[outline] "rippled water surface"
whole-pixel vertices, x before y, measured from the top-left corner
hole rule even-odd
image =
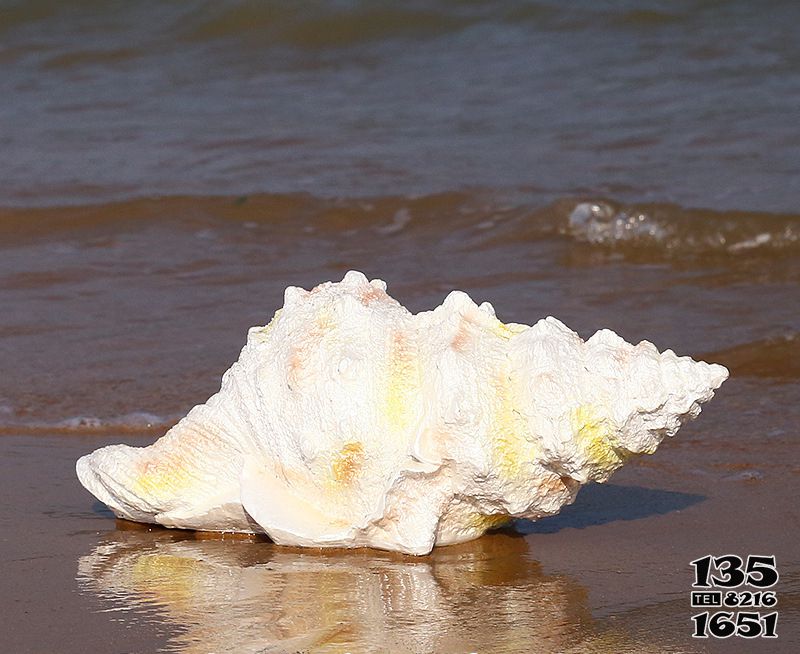
[[[798,399],[800,395],[800,53],[797,3],[732,1],[552,2],[123,2],[0,2],[0,428],[4,578],[9,585],[0,620],[12,651],[227,651],[331,651],[451,652],[796,651],[798,632]],[[553,314],[586,338],[600,328],[729,366],[732,375],[700,418],[653,456],[629,464],[608,486],[587,488],[561,516],[415,559],[365,552],[308,553],[250,541],[205,541],[184,533],[133,530],[115,521],[76,484],[75,458],[109,441],[146,444],[218,389],[221,375],[237,357],[249,326],[268,323],[287,287],[340,279],[349,268],[387,280],[390,294],[415,312],[435,307],[453,287],[493,304],[502,320],[529,324]],[[690,640],[689,560],[722,552],[777,554],[781,572],[779,642],[699,642]]]
[[[797,212],[798,110],[800,103],[800,47],[795,30],[800,11],[792,0],[762,4],[743,1],[547,2],[362,2],[355,0],[304,3],[232,1],[118,2],[7,2],[0,18],[0,74],[1,202],[19,204],[52,204],[145,195],[274,192],[307,192],[328,197],[432,193],[473,187],[511,190],[549,198],[582,193],[713,208]]]

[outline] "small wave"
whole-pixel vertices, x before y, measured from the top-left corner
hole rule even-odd
[[[460,238],[462,247],[511,244],[526,240],[567,237],[579,244],[614,250],[640,259],[691,258],[701,262],[706,258],[715,263],[724,258],[734,261],[766,255],[800,255],[800,215],[690,209],[671,204],[624,204],[608,199],[562,198],[544,206],[535,206],[516,193],[512,202],[502,194],[480,189],[410,197],[389,195],[384,196],[331,198],[300,194],[257,193],[245,196],[169,196],[81,206],[22,208],[0,207],[0,235],[7,244],[17,240],[53,238],[59,233],[72,237],[84,230],[129,228],[149,223],[189,230],[199,237],[217,234],[218,229],[237,224],[248,231],[264,228],[285,239],[289,248],[294,241],[309,239],[310,235],[348,238],[361,229],[372,238],[392,239],[404,236],[446,239],[457,247]]]
[[[112,66],[120,62],[132,59],[140,54],[137,50],[130,48],[114,48],[106,50],[96,49],[76,50],[57,54],[44,60],[43,69],[66,69],[84,66]]]
[[[774,253],[784,252],[796,254],[800,246],[800,216],[741,212],[717,212],[712,210],[686,209],[673,205],[620,206],[609,201],[579,202],[568,215],[562,231],[578,241],[601,246],[627,248],[635,247],[657,249],[674,256],[707,254],[736,255],[765,252]]]
[[[607,203],[579,203],[570,214],[568,218],[568,232],[577,239],[596,244],[606,244],[619,243],[625,241],[640,241],[644,240],[656,242],[663,239],[667,233],[664,227],[653,221],[647,214],[640,212],[633,212],[617,211]]]
[[[163,433],[176,422],[177,418],[168,418],[145,412],[134,412],[120,416],[105,418],[93,416],[75,416],[61,420],[44,422],[7,420],[13,412],[9,411],[2,416],[7,419],[0,423],[0,434],[29,435],[105,435],[125,433],[144,434]]]
[[[202,42],[218,39],[235,39],[250,40],[258,44],[282,44],[310,50],[351,46],[363,43],[393,39],[419,40],[458,31],[483,18],[480,14],[470,15],[453,7],[442,7],[356,3],[316,3],[306,4],[253,2],[245,1],[213,5],[185,18],[184,36],[189,40]]]
[[[163,224],[167,215],[171,224],[179,228],[184,224],[200,237],[213,233],[213,228],[229,223],[239,223],[248,230],[265,227],[305,238],[311,232],[333,233],[364,228],[389,237],[409,230],[409,222],[414,229],[442,229],[446,231],[480,222],[482,216],[493,215],[499,210],[480,193],[451,192],[412,197],[390,195],[361,198],[325,198],[302,194],[258,193],[241,196],[164,196],[85,205],[41,207],[0,207],[0,235],[7,242],[44,238],[56,233],[76,233],[103,228],[120,228],[149,222]]]
[[[701,355],[700,359],[718,362],[728,367],[734,377],[749,377],[770,378],[782,380],[800,379],[800,333],[789,333],[777,337],[769,338],[747,343]]]

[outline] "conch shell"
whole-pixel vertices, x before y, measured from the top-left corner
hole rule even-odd
[[[220,392],[198,405],[151,447],[107,446],[77,461],[79,481],[120,518],[188,529],[264,533],[279,544],[322,547],[371,547],[425,555],[435,546],[467,541],[516,517],[535,519],[554,514],[573,501],[581,483],[606,480],[632,454],[653,453],[664,436],[673,436],[683,422],[696,416],[728,375],[726,368],[659,351],[649,341],[633,346],[609,330],[598,331],[587,342],[551,316],[531,326],[499,322],[490,303],[476,305],[464,292],[452,291],[438,308],[414,315],[387,294],[385,283],[351,270],[340,283],[324,283],[310,291],[287,287],[284,306],[266,327],[252,327],[238,361],[223,376]]]

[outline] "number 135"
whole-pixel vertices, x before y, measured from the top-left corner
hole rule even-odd
[[[736,555],[725,555],[714,557],[709,555],[690,562],[695,569],[695,581],[693,586],[702,588],[719,587],[733,588],[746,584],[758,588],[766,588],[775,585],[779,579],[779,575],[777,571],[775,556],[749,555],[745,563],[742,558]],[[712,566],[715,570],[715,574],[711,574]]]

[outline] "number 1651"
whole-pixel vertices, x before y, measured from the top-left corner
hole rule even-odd
[[[779,613],[775,612],[764,615],[754,612],[743,612],[736,614],[732,612],[719,612],[712,614],[706,612],[691,617],[695,624],[693,638],[706,638],[710,635],[715,638],[725,639],[733,635],[744,638],[755,638],[759,637],[772,638],[777,638],[776,627]]]

